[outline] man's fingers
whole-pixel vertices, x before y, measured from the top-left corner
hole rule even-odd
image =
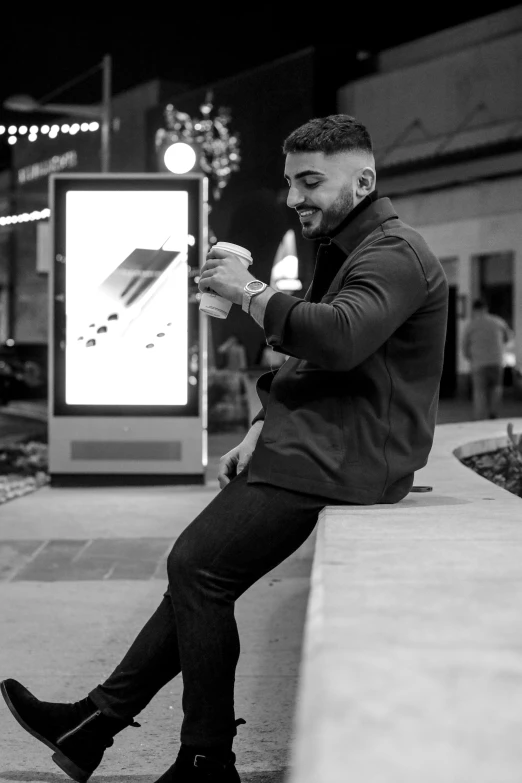
[[[211,257],[207,257],[204,265],[202,269],[202,271],[213,269],[220,265],[221,260],[223,259],[214,258],[210,256]]]
[[[229,452],[222,456],[219,461],[220,469],[221,471],[226,467],[230,467],[234,465],[238,462],[238,456],[234,449],[234,451]]]
[[[209,270],[206,270],[200,273],[200,282],[211,279],[214,275],[213,271]]]
[[[206,258],[209,259],[220,259],[225,258],[230,255],[227,251],[217,248],[212,247],[208,252]]]
[[[219,475],[218,477],[218,481],[220,489],[223,489],[229,482],[230,484],[230,479],[223,475]]]
[[[235,466],[237,462],[237,456],[235,459],[233,454],[229,453],[222,456],[219,462],[218,481],[221,489],[230,482],[230,478],[235,472]]]
[[[234,476],[240,473],[248,467],[251,457],[251,453],[242,454],[240,460],[239,448],[237,448],[221,457],[219,464],[218,480],[220,488],[223,489],[230,481]]]

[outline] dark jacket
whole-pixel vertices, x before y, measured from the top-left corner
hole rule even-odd
[[[350,504],[398,503],[411,489],[414,472],[425,465],[433,442],[446,331],[448,286],[441,264],[417,232],[399,220],[388,198],[378,198],[357,214],[333,239],[320,244],[312,283],[303,300],[278,292],[269,300],[263,322],[267,343],[290,357],[277,372],[267,372],[258,379],[257,389],[263,408],[253,421],[264,418],[264,424],[249,466],[249,481],[268,483]],[[337,270],[325,293],[318,291],[320,272],[326,268]]]

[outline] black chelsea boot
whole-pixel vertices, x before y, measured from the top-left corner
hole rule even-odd
[[[52,759],[66,774],[78,783],[85,783],[100,763],[105,750],[113,744],[113,736],[130,725],[140,726],[132,720],[128,722],[105,716],[89,698],[73,703],[57,703],[41,701],[20,683],[13,679],[8,679],[0,682],[0,691],[9,709],[19,724],[29,733],[54,751]]]
[[[232,750],[232,740],[228,744],[218,747],[195,747],[182,744],[175,762],[155,783],[242,783],[235,765],[236,757]],[[235,720],[236,727],[247,722],[243,719]]]
[[[235,755],[231,750],[228,755],[224,754],[217,756],[208,752],[204,755],[193,748],[182,745],[175,762],[155,783],[242,783],[235,765]]]

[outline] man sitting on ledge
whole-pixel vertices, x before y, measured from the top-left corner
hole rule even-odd
[[[53,749],[55,762],[74,780],[84,783],[99,765],[114,736],[129,725],[164,685],[182,672],[184,689],[181,746],[176,762],[158,779],[163,783],[239,783],[232,746],[238,723],[234,710],[234,679],[240,648],[233,604],[251,585],[297,550],[312,532],[324,505],[396,503],[412,488],[414,472],[425,466],[433,441],[446,328],[448,287],[441,265],[419,234],[399,220],[389,199],[378,197],[372,144],[366,127],[348,115],[336,115],[310,121],[290,134],[284,144],[289,207],[297,211],[305,239],[320,239],[312,285],[303,299],[275,291],[260,281],[249,290],[244,287],[255,280],[237,257],[215,249],[209,253],[199,283],[200,291],[213,291],[245,309],[264,330],[267,344],[289,357],[281,367],[260,377],[257,387],[262,406],[243,441],[220,459],[220,492],[178,538],[168,559],[168,589],[160,604],[109,678],[73,705],[42,702],[15,680],[4,680],[1,690],[14,716],[27,731]]]

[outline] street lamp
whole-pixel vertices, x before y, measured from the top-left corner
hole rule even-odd
[[[164,162],[166,166],[172,173],[179,174],[187,173],[193,169],[197,162],[197,156],[193,146],[182,142],[176,142],[167,148],[164,154]]]
[[[55,113],[88,118],[96,118],[101,120],[101,170],[105,173],[109,172],[110,168],[111,91],[112,69],[111,55],[106,55],[96,69],[101,68],[103,72],[102,87],[102,105],[90,106],[70,104],[41,103],[28,95],[20,95],[12,96],[4,101],[3,107],[12,111]],[[84,77],[74,80],[75,83]],[[63,91],[68,85],[59,91]],[[88,74],[92,73],[92,68]]]
[[[239,151],[239,137],[230,133],[229,125],[231,118],[229,110],[223,107],[214,112],[212,91],[208,91],[200,108],[201,117],[193,117],[176,109],[172,103],[167,105],[164,114],[167,127],[157,129],[155,136],[156,153],[161,157],[161,163],[170,171],[177,174],[190,171],[196,164],[211,180],[213,197],[218,200],[232,173],[238,170],[241,159]]]

